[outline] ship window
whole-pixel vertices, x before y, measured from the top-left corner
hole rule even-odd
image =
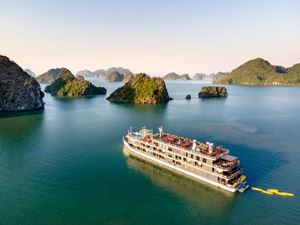
[[[200,161],[200,157],[198,156],[197,155],[196,160]]]
[[[206,158],[203,158],[203,162],[206,163],[207,162]]]

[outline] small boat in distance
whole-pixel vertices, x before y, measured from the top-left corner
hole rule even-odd
[[[238,191],[243,192],[249,187],[246,180],[246,176],[243,175],[243,171],[240,165],[240,161],[235,157],[229,154],[229,150],[221,146],[216,146],[212,143],[208,142],[204,143],[179,136],[163,132],[163,127],[159,127],[159,134],[145,128],[138,131],[132,131],[132,127],[123,138],[124,148],[125,153],[152,163],[156,165],[198,181],[210,184],[230,192],[234,192]]]

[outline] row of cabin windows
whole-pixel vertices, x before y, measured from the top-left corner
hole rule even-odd
[[[173,164],[180,165],[181,165],[181,163],[177,161],[173,160],[172,159]]]
[[[175,159],[180,160],[184,159],[182,160],[185,162],[187,162],[187,159],[184,157],[179,156],[175,155]],[[153,153],[153,155],[159,158],[165,159],[164,158],[164,156],[162,156],[159,154]],[[193,163],[197,166],[203,167],[202,166],[202,164],[200,164],[196,161]],[[172,162],[178,165],[181,165],[181,163],[177,161],[173,160],[172,161]],[[198,156],[195,158],[199,161],[200,161],[200,157]],[[170,154],[167,155],[172,158],[174,157]],[[143,151],[146,152],[146,150],[142,148]],[[212,168],[212,172],[214,172],[214,168]],[[203,160],[206,160],[204,157]],[[139,147],[136,148],[140,149]]]
[[[159,158],[165,159],[164,158],[164,156],[162,156],[159,154],[153,153],[153,155]]]
[[[200,161],[200,156],[195,155],[195,159],[198,161]],[[206,157],[205,159],[204,157],[202,160],[203,163],[206,163],[207,161]],[[193,159],[194,159],[194,155],[192,154],[190,154],[190,158]],[[189,152],[188,154],[186,151],[185,156],[188,157]]]
[[[198,161],[200,161],[200,157],[195,155],[195,159]],[[203,163],[207,163],[207,159],[205,158],[203,158],[202,161]],[[193,159],[194,159],[194,155],[192,154],[190,154],[190,158]],[[168,150],[172,152],[172,148],[170,147],[168,147]],[[186,151],[185,156],[188,157],[189,152],[188,154]],[[154,142],[154,145],[158,146],[158,143]],[[152,149],[157,150],[155,147]],[[159,152],[163,152],[160,150],[159,148]],[[141,144],[144,146],[146,146],[144,145],[146,144]],[[147,144],[146,147],[150,147],[151,146],[147,146]],[[181,157],[180,158],[181,160]]]
[[[184,157],[179,156],[175,155],[175,159],[180,160],[184,159],[182,160],[185,162],[187,162],[187,159]],[[197,162],[198,161],[200,161],[200,157],[198,156],[196,156],[196,159],[197,161],[194,162],[196,166],[198,166],[202,167],[202,165]],[[159,154],[153,153],[153,155],[159,158],[165,159],[164,158],[164,156],[162,156]],[[181,165],[181,163],[177,161],[173,160],[172,162],[178,165]],[[203,158],[203,162],[206,163],[206,158]],[[174,157],[170,154],[167,155],[172,158]],[[193,154],[191,154],[191,158],[193,159]],[[142,148],[143,151],[146,152],[146,150]],[[212,168],[212,172],[214,172],[214,168]],[[159,152],[163,152],[160,150],[159,148]],[[188,153],[186,153],[186,156],[188,156]],[[140,149],[139,147],[136,148]],[[156,150],[155,146],[154,149]]]

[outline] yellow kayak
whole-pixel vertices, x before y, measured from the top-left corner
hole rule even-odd
[[[269,189],[265,190],[260,188],[255,187],[251,187],[252,190],[256,191],[269,195],[273,195],[275,194],[281,196],[291,197],[295,196],[295,194],[286,192],[281,192],[277,189]]]
[[[268,195],[273,195],[275,193],[267,191],[263,190],[261,192]]]
[[[274,194],[276,194],[282,196],[292,197],[296,195],[292,193],[282,192],[278,192]]]
[[[240,181],[243,182],[246,178],[245,174],[244,176],[243,174],[240,178]]]
[[[267,191],[275,194],[279,192],[279,190],[277,189],[267,189]]]
[[[263,189],[254,187],[251,187],[252,190],[261,192],[264,191]]]
[[[233,184],[233,186],[234,188],[238,186],[239,182],[238,184],[237,182]]]

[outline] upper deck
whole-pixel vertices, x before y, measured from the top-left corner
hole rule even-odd
[[[175,135],[167,133],[159,132],[161,133],[154,134],[149,130],[143,129],[137,132],[130,132],[130,133],[133,139],[134,138],[141,140],[145,142],[154,142],[163,143],[169,146],[172,146],[185,151],[192,152],[200,154],[205,157],[210,158],[214,160],[218,159],[223,156],[229,153],[229,150],[221,146],[216,146],[211,143],[207,142],[205,143]]]

